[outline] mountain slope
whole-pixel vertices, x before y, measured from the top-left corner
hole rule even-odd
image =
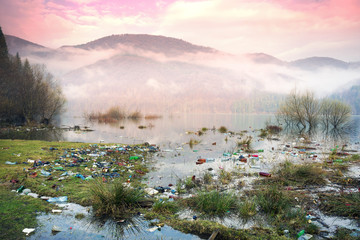
[[[287,63],[277,58],[267,54],[263,53],[249,53],[244,56],[250,59],[255,63],[264,64],[268,64],[283,65]]]
[[[326,57],[311,57],[309,58],[301,59],[294,61],[290,63],[291,66],[307,70],[315,70],[323,67],[334,68],[342,69],[346,69],[349,67],[349,63],[337,59]]]
[[[172,56],[181,55],[185,53],[216,53],[217,51],[213,49],[206,47],[194,45],[185,41],[179,39],[161,36],[157,36],[144,34],[124,34],[120,35],[113,35],[104,37],[84,44],[72,46],[64,46],[60,48],[65,48],[70,47],[83,49],[87,50],[102,49],[115,49],[120,46],[124,46],[131,47],[147,51],[151,51],[157,53],[162,53],[168,56]]]
[[[219,112],[242,111],[249,108],[243,106],[247,97],[255,97],[251,109],[259,110],[257,105],[270,109],[264,102],[273,101],[271,97],[257,98],[268,93],[279,93],[286,94],[295,87],[299,89],[310,89],[321,94],[330,94],[346,84],[351,87],[354,80],[358,79],[360,69],[357,62],[350,64],[336,59],[316,57],[298,60],[291,63],[285,62],[264,53],[254,53],[242,56],[227,55],[211,48],[197,46],[179,39],[141,34],[125,34],[105,37],[85,44],[73,46],[65,46],[54,50],[26,41],[13,40],[9,37],[9,48],[13,54],[20,50],[21,57],[28,57],[32,63],[46,63],[48,69],[60,79],[69,104],[68,110],[80,111],[97,109],[101,110],[108,105],[119,105],[123,104],[131,109],[137,109],[162,112]],[[312,71],[319,69],[323,71]]]
[[[50,49],[38,44],[25,40],[21,38],[9,35],[5,35],[6,42],[9,50],[9,53],[13,55],[17,55],[15,54],[19,52],[20,56],[34,55],[46,57],[48,56],[47,54],[50,50]]]

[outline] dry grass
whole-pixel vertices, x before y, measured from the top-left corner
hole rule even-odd
[[[274,180],[282,185],[286,186],[291,185],[305,186],[310,185],[322,185],[326,184],[325,176],[326,172],[321,168],[310,164],[308,165],[296,165],[288,161],[287,161],[280,165],[276,173]]]
[[[138,119],[142,118],[142,115],[140,111],[137,110],[132,112],[127,116],[127,118],[132,119]]]
[[[228,129],[224,126],[222,126],[217,130],[221,133],[227,133],[228,131]]]
[[[321,203],[321,209],[329,213],[334,215],[354,218],[358,219],[360,216],[360,193],[358,192],[353,192],[355,193],[342,194],[338,195],[326,194],[322,194],[320,195]]]
[[[152,120],[162,118],[162,116],[160,115],[152,114],[148,114],[144,116],[145,120]]]
[[[100,123],[115,123],[119,121],[120,120],[127,118],[133,120],[137,120],[143,117],[142,113],[138,110],[128,113],[127,113],[119,107],[115,106],[110,108],[105,112],[93,112],[89,114],[85,114],[86,117],[90,120],[96,120]],[[160,117],[162,116],[156,115],[148,115],[144,117],[146,118],[144,119],[155,119]]]
[[[125,118],[126,116],[125,112],[118,107],[112,107],[103,113],[99,112],[93,112],[87,115],[87,118],[90,120],[96,120],[101,123],[114,123],[120,120]]]

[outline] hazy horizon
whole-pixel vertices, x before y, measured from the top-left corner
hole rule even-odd
[[[14,1],[0,0],[0,24],[5,34],[13,35],[50,48],[56,48],[66,45],[74,45],[81,44],[114,34],[122,34],[126,33],[160,35],[177,38],[198,45],[210,47],[232,54],[242,54],[252,52],[261,52],[272,55],[284,60],[289,61],[314,56],[323,56],[337,58],[346,61],[360,61],[360,45],[358,41],[360,37],[360,2],[356,0],[303,0],[281,1],[277,0],[259,1],[239,0],[241,1],[223,0],[145,0],[134,1],[124,0],[120,1],[82,0],[50,0]]]
[[[46,0],[12,1],[0,0],[0,25],[4,33],[53,49],[39,49],[34,46],[18,46],[22,43],[11,43],[10,50],[13,54],[20,50],[21,57],[30,59],[31,63],[46,64],[48,69],[59,80],[71,111],[90,111],[117,105],[132,110],[144,110],[150,112],[232,112],[258,106],[265,109],[276,106],[275,94],[287,94],[293,89],[314,91],[317,97],[324,97],[360,84],[360,2],[356,0],[295,0],[287,1],[273,0],[261,1],[239,0],[168,0],[133,1],[67,0]],[[58,47],[83,44],[108,36],[124,34],[141,34],[124,38],[103,38],[92,45],[64,48]],[[322,58],[306,59],[302,62],[290,62],[315,56],[334,58],[330,59]],[[263,53],[269,55],[260,55],[247,53]],[[265,107],[264,102],[274,104]],[[210,51],[206,46],[218,51]],[[160,35],[165,37],[153,38]]]

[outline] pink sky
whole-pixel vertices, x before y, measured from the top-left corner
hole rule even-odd
[[[133,33],[142,33],[160,35],[178,38],[200,45],[209,46],[227,52],[237,54],[252,52],[262,52],[270,54],[285,60],[291,60],[313,56],[326,56],[338,58],[347,61],[360,61],[360,0],[219,0],[0,0],[0,25],[4,33],[20,37],[45,46],[55,48],[65,45],[79,44],[112,34]]]

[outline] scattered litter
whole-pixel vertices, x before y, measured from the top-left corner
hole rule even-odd
[[[26,195],[33,197],[34,198],[38,198],[39,195],[35,193],[29,193]]]
[[[301,236],[297,239],[300,240],[309,240],[314,236],[310,234],[306,234]]]
[[[262,176],[267,177],[271,177],[271,174],[266,172],[259,172],[259,175]]]
[[[305,234],[305,230],[301,230],[297,235],[297,237],[298,239]]]
[[[41,170],[41,175],[44,176],[50,176],[51,174],[51,173],[44,170]]]
[[[20,186],[16,191],[19,193],[20,193],[26,188],[24,186]]]
[[[25,228],[21,231],[25,233],[26,233],[27,236],[31,233],[35,231],[35,228]]]
[[[55,213],[62,213],[62,210],[57,209],[53,209],[52,212]]]
[[[153,227],[147,230],[150,232],[153,232],[159,229],[160,228],[156,226],[154,227]]]
[[[146,188],[145,191],[146,193],[152,196],[153,195],[155,195],[159,193],[159,191],[152,188]]]
[[[49,203],[60,202],[67,202],[68,199],[67,196],[62,196],[60,197],[56,197],[50,198],[47,200]]]
[[[52,230],[52,232],[61,232],[62,230],[59,226],[53,225]]]
[[[22,192],[23,194],[27,195],[32,192],[31,191],[30,189],[24,189]]]
[[[5,164],[10,165],[16,165],[17,163],[18,162],[14,162],[6,161]]]

